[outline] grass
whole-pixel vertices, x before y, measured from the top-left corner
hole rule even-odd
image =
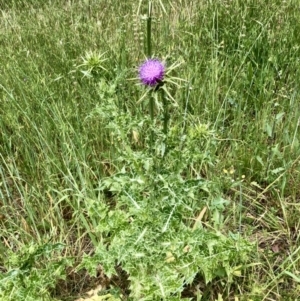
[[[148,1],[4,1],[0,1],[0,63],[0,227],[0,297],[4,300],[74,300],[99,284],[105,289],[110,289],[109,300],[298,300],[300,293],[299,194],[300,172],[299,123],[300,117],[299,100],[300,56],[298,1],[153,1],[151,43],[153,56],[166,60],[167,67],[178,63],[171,76],[183,79],[167,88],[174,101],[167,97],[169,114],[168,135],[162,130],[163,108],[156,109],[154,124],[148,116],[147,97],[139,102],[146,89],[137,83],[137,68],[144,61],[147,48],[146,36]],[[155,146],[148,146],[151,132],[156,138]]]

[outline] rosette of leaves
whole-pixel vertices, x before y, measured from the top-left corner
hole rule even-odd
[[[103,242],[97,245],[93,256],[84,258],[81,267],[87,268],[91,273],[95,273],[95,267],[100,264],[108,277],[116,274],[116,266],[120,267],[128,276],[129,282],[130,300],[169,300],[173,298],[180,300],[181,293],[187,285],[192,283],[197,275],[202,277],[204,285],[209,285],[215,278],[223,277],[230,281],[234,275],[233,271],[236,267],[245,264],[252,247],[248,242],[237,236],[223,234],[219,231],[200,225],[195,227],[195,214],[206,205],[206,200],[200,198],[203,187],[207,190],[210,185],[203,180],[184,179],[179,173],[173,174],[162,168],[160,173],[155,172],[156,168],[152,158],[141,153],[132,153],[131,164],[129,164],[113,176],[102,179],[100,189],[103,193],[101,202],[92,201],[89,206],[89,211],[97,222],[97,226],[94,230]],[[107,189],[113,196],[108,200],[104,193]]]

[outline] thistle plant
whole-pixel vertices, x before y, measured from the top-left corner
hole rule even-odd
[[[130,301],[300,300],[299,214],[300,152],[300,49],[299,44],[300,12],[295,1],[259,1],[214,1],[212,6],[205,1],[138,0],[116,1],[59,1],[1,1],[0,141],[0,301],[22,300],[27,301],[89,300]],[[187,79],[187,84],[175,75]],[[127,78],[136,76],[130,84]],[[181,54],[186,61],[182,66]]]
[[[107,70],[103,65],[103,63],[108,59],[104,58],[105,53],[99,53],[91,51],[87,51],[85,55],[86,56],[81,57],[83,62],[78,67],[78,68],[83,67],[86,69],[80,71],[83,73],[84,77],[88,77],[90,78],[98,75],[102,72]]]

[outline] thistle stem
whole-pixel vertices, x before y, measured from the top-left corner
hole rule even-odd
[[[147,27],[147,52],[148,58],[151,58],[152,53],[151,44],[151,31],[152,13],[152,1],[150,0],[148,2],[148,8]],[[149,101],[150,111],[150,115],[152,122],[154,119],[154,102],[152,94]]]
[[[151,36],[151,32],[152,14],[152,1],[150,0],[148,2],[148,8],[147,27],[147,54],[148,58],[151,58],[152,53]],[[149,105],[150,117],[153,124],[154,118],[154,99],[152,93],[151,93],[149,101]],[[150,143],[152,148],[154,137],[153,130],[151,130]]]
[[[168,105],[167,100],[165,96],[165,92],[163,88],[159,90],[161,90],[161,96],[164,110],[163,123],[163,131],[166,136],[168,132],[168,122],[169,118]]]
[[[148,8],[147,25],[147,54],[148,58],[150,58],[152,54],[151,36],[151,32],[152,14],[152,1],[150,0],[148,2]]]
[[[150,112],[150,116],[152,125],[153,125],[154,119],[154,97],[151,92],[150,94],[149,105]],[[150,139],[150,143],[151,147],[153,147],[154,135],[153,130],[151,127]]]

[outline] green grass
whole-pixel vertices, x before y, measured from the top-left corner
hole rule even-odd
[[[146,22],[148,1],[37,1],[0,1],[0,221],[0,300],[74,300],[99,284],[114,293],[110,300],[289,300],[298,300],[300,294],[299,215],[300,151],[299,144],[300,14],[298,1],[254,1],[250,0],[220,1],[153,1],[152,52],[154,56],[166,60],[166,67],[179,63],[171,73],[172,78],[178,77],[177,85],[165,85],[173,100],[167,95],[170,120],[166,137],[163,128],[163,108],[156,108],[154,121],[149,117],[147,97],[140,101],[146,89],[138,84],[137,71],[147,52]],[[155,138],[154,146],[149,140],[152,134]]]

